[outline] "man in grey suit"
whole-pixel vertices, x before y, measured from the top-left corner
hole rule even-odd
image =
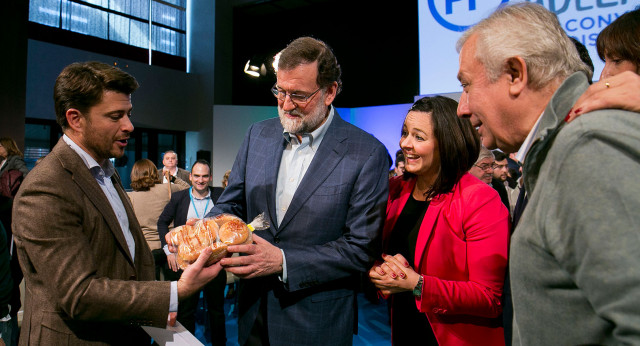
[[[574,46],[562,29],[555,15],[538,4],[521,3],[502,8],[466,32],[459,41],[460,65],[458,77],[464,88],[459,105],[459,115],[471,118],[489,147],[496,145],[505,152],[518,152],[517,158],[524,163],[524,186],[529,201],[513,235],[510,252],[510,271],[513,308],[513,344],[520,345],[640,344],[640,239],[638,232],[640,225],[640,186],[633,172],[640,172],[640,115],[629,112],[609,109],[586,114],[568,124],[564,121],[575,102],[587,88],[590,71],[581,61]]]
[[[277,82],[271,90],[278,100],[279,117],[254,124],[248,130],[231,172],[228,185],[210,215],[226,212],[235,214],[249,221],[264,211],[271,224],[270,229],[254,232],[254,245],[229,246],[229,251],[243,253],[240,257],[225,258],[221,262],[225,269],[241,278],[239,289],[239,344],[247,345],[351,345],[356,321],[356,291],[360,282],[360,276],[380,254],[380,240],[388,191],[388,170],[391,164],[385,147],[375,138],[341,119],[332,104],[340,89],[340,68],[333,53],[327,45],[313,38],[303,37],[291,42],[280,54],[277,73]]]
[[[139,85],[132,76],[108,64],[90,62],[69,64],[59,75],[54,86],[54,97],[57,120],[65,133],[48,156],[28,174],[15,198],[13,210],[13,230],[19,258],[25,281],[25,305],[20,337],[20,345],[143,345],[151,342],[140,326],[146,325],[164,328],[169,317],[175,322],[178,301],[196,293],[222,269],[219,265],[203,267],[210,251],[185,270],[178,282],[156,282],[153,258],[118,175],[109,159],[122,157],[133,127],[130,118],[132,109],[131,94]]]
[[[159,176],[163,176],[163,183],[173,182],[175,176],[190,184],[191,186],[190,176],[189,172],[177,166],[178,160],[178,156],[176,152],[172,150],[168,150],[163,153],[163,168],[158,172]]]

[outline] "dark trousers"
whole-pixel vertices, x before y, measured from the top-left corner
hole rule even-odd
[[[164,266],[168,265],[167,264],[167,257],[163,249],[155,249],[157,250],[152,250],[152,254],[154,259],[155,267],[155,276],[157,281],[161,280],[160,279],[160,274],[163,270]]]
[[[206,311],[209,322],[208,325],[210,333],[210,338],[212,345],[226,345],[226,339],[225,321],[224,306],[224,292],[226,284],[226,271],[221,271],[218,276],[206,285],[203,289],[203,293]],[[179,302],[177,320],[188,330],[195,335],[195,314],[199,303],[200,291],[192,296],[185,299]],[[170,269],[166,263],[166,257],[165,255],[164,276],[166,281],[177,281],[182,273],[182,269],[175,273]]]

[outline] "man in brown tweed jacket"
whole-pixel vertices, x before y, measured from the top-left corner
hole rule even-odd
[[[56,116],[64,134],[52,151],[29,175],[15,198],[13,216],[13,226],[19,259],[26,283],[25,309],[20,338],[20,345],[63,345],[150,344],[150,339],[139,326],[166,327],[168,316],[175,318],[178,300],[191,295],[217,275],[221,268],[218,264],[204,268],[206,252],[195,264],[186,269],[179,282],[154,282],[154,265],[152,256],[118,176],[108,158],[122,157],[133,127],[130,120],[131,108],[131,93],[139,86],[132,76],[110,65],[92,62],[70,64],[58,76],[54,89]]]

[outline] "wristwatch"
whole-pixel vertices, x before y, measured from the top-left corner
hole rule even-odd
[[[414,286],[413,293],[414,297],[421,297],[423,282],[423,276],[421,275],[420,274],[418,282],[415,287]]]

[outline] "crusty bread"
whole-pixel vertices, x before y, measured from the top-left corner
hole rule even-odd
[[[190,264],[196,261],[199,255],[204,248],[209,247],[212,249],[212,253],[208,260],[206,265],[210,265],[220,260],[228,254],[227,249],[228,245],[250,244],[252,241],[252,233],[247,226],[246,223],[236,216],[228,214],[221,214],[212,219],[199,220],[194,226],[186,225],[178,227],[171,231],[170,239],[173,244],[178,247],[178,264],[183,270]]]
[[[248,228],[246,224],[241,220],[231,220],[221,226],[219,232],[219,240],[224,243],[229,245],[233,245],[244,244],[250,236],[251,232]]]

